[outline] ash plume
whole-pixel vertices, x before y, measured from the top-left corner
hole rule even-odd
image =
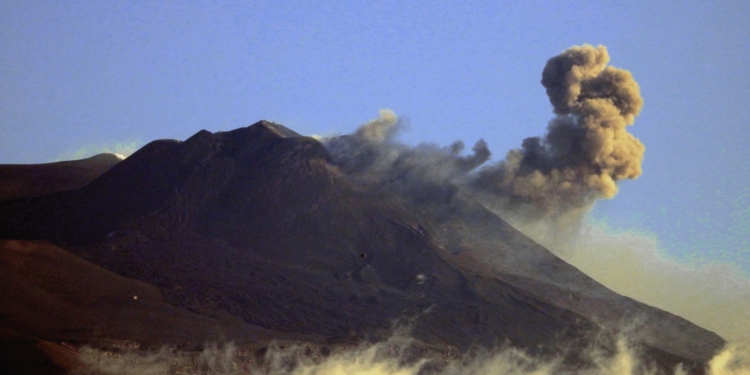
[[[568,215],[578,216],[587,210],[596,199],[615,197],[618,190],[616,182],[623,179],[634,179],[641,175],[641,163],[645,149],[642,143],[627,131],[627,126],[632,125],[643,104],[638,85],[628,71],[608,66],[609,56],[604,46],[585,45],[571,48],[548,61],[542,75],[542,81],[557,116],[551,120],[544,136],[524,139],[521,149],[510,150],[503,162],[483,169],[471,183],[473,190],[498,198],[491,201],[502,210],[520,215],[521,219],[562,218]]]
[[[545,87],[556,116],[550,121],[545,136],[524,139],[520,148],[509,151],[504,160],[487,166],[491,153],[483,139],[476,142],[470,155],[463,155],[464,144],[459,141],[447,147],[426,144],[410,147],[393,140],[403,124],[392,111],[383,110],[380,117],[361,126],[355,133],[323,140],[337,166],[346,174],[394,192],[424,201],[430,200],[447,201],[460,189],[473,195],[489,208],[514,221],[533,222],[549,219],[562,224],[578,221],[597,199],[614,197],[618,191],[616,181],[640,177],[644,147],[640,141],[626,131],[627,126],[632,125],[643,104],[638,85],[628,71],[608,66],[609,56],[604,46],[583,45],[571,48],[550,59],[543,71],[541,84]]]
[[[323,140],[335,164],[346,174],[372,186],[420,201],[442,201],[448,199],[457,191],[458,187],[465,185],[470,172],[486,162],[492,156],[485,141],[479,140],[472,148],[472,155],[460,155],[465,147],[463,142],[458,141],[446,147],[429,144],[422,144],[412,147],[395,142],[394,138],[399,130],[404,126],[401,120],[390,110],[380,110],[380,117],[363,125],[353,134]]]

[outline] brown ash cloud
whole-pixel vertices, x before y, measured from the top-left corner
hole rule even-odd
[[[645,149],[641,142],[626,130],[633,123],[643,104],[638,85],[628,71],[608,66],[609,56],[605,46],[582,45],[571,48],[548,60],[542,74],[542,84],[546,89],[555,114],[543,137],[531,137],[523,140],[520,148],[509,151],[503,161],[488,164],[491,154],[486,142],[479,140],[468,155],[464,154],[464,144],[460,141],[446,147],[428,144],[411,147],[393,140],[403,124],[392,111],[383,110],[380,117],[361,126],[355,133],[323,140],[337,166],[348,175],[421,201],[450,199],[455,192],[462,190],[475,196],[488,207],[516,220],[531,222],[548,219],[561,223],[579,220],[597,199],[610,199],[618,193],[617,181],[637,178],[641,173],[641,163]]]

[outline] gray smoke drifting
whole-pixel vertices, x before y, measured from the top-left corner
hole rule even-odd
[[[348,175],[411,198],[447,200],[460,188],[477,197],[490,208],[516,220],[533,221],[548,219],[563,222],[581,218],[596,199],[611,198],[617,194],[617,180],[638,178],[645,146],[625,130],[634,120],[643,105],[637,84],[628,71],[608,66],[609,57],[605,46],[586,45],[571,48],[548,61],[541,77],[556,115],[551,121],[544,136],[524,139],[520,149],[511,150],[501,162],[486,166],[491,154],[484,140],[477,141],[469,156],[461,156],[465,144],[457,142],[447,147],[426,144],[410,147],[393,141],[402,124],[393,112],[384,109],[379,118],[362,126],[353,134],[323,140],[338,167]]]
[[[472,148],[473,154],[466,156],[460,155],[466,146],[460,141],[446,147],[429,144],[421,144],[415,147],[407,146],[394,141],[394,137],[403,126],[400,119],[390,110],[380,110],[380,117],[361,126],[354,134],[321,140],[329,151],[334,162],[345,174],[367,184],[412,200],[441,202],[447,200],[462,186],[466,186],[467,179],[471,172],[488,160],[491,154],[485,142],[481,139]]]

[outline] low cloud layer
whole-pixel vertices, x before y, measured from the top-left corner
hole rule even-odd
[[[164,348],[155,352],[134,351],[112,352],[87,347],[81,349],[79,357],[81,364],[72,374],[130,375],[195,374],[229,375],[250,374],[275,375],[327,375],[331,374],[352,375],[526,375],[626,375],[659,374],[688,375],[689,369],[681,365],[667,371],[660,370],[655,363],[642,360],[637,347],[632,347],[624,337],[617,338],[614,353],[601,349],[594,344],[587,351],[590,365],[573,369],[565,367],[561,358],[536,358],[519,349],[509,348],[477,352],[457,358],[438,355],[429,355],[422,357],[413,357],[410,350],[411,340],[404,337],[397,337],[378,344],[368,344],[336,350],[332,353],[323,355],[317,348],[301,345],[284,348],[272,347],[262,355],[230,345],[222,347],[210,347],[201,352],[187,352]],[[709,375],[750,375],[750,352],[746,346],[729,345],[710,362],[705,372]]]

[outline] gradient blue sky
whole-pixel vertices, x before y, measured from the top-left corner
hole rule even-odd
[[[432,142],[445,145],[459,138],[469,144],[484,137],[498,160],[528,136],[542,135],[553,113],[539,79],[546,60],[571,46],[585,43],[607,45],[614,66],[630,70],[641,87],[646,106],[630,131],[647,146],[641,179],[620,183],[621,191],[614,200],[597,203],[591,218],[606,221],[610,228],[651,233],[663,251],[685,262],[729,262],[750,274],[750,171],[748,113],[750,106],[750,1],[601,1],[549,2],[520,1],[406,2],[402,1],[292,2],[266,1],[229,2],[21,1],[0,1],[0,163],[37,163],[89,155],[102,150],[125,150],[159,138],[185,139],[201,129],[228,130],[268,118],[304,134],[347,133],[376,115],[379,109],[388,108],[409,119],[409,130],[401,136],[404,143]]]

